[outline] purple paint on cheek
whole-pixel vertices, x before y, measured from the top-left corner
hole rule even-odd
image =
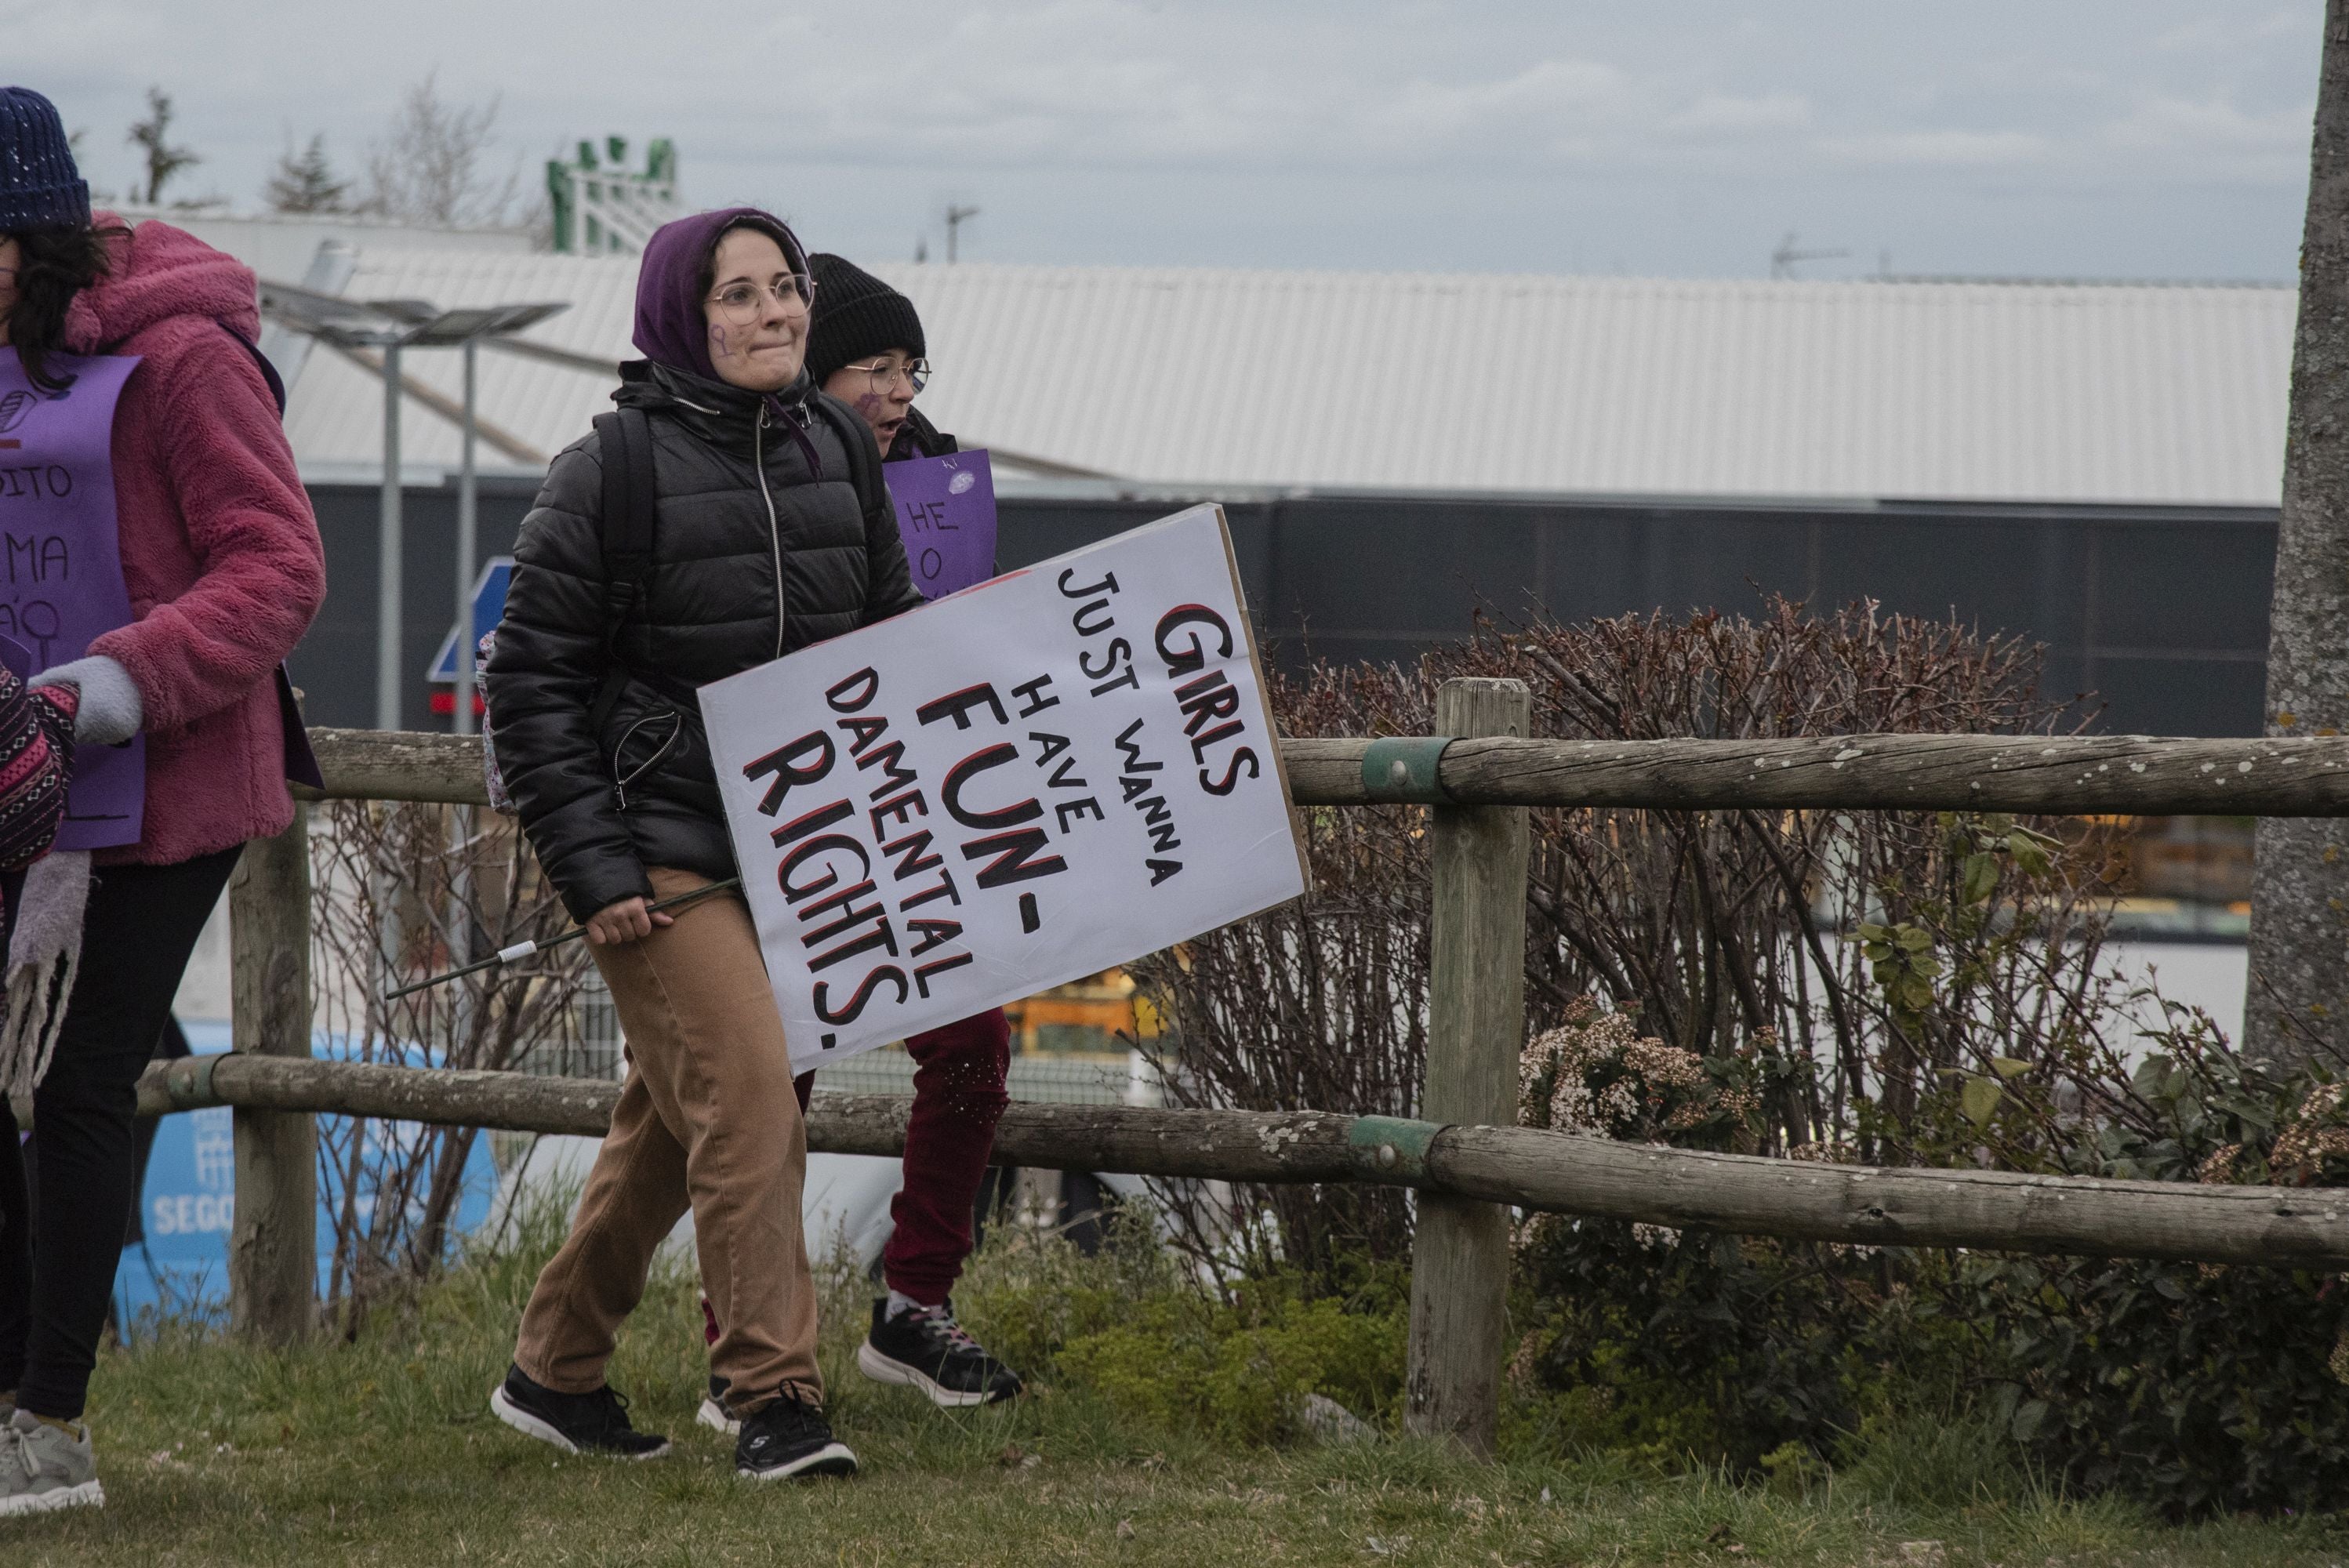
[[[858,397],[854,405],[855,411],[869,424],[877,424],[884,416],[882,412],[885,401],[882,397],[868,392]]]
[[[730,357],[734,354],[726,330],[722,325],[713,323],[709,330],[714,356],[718,358]]]

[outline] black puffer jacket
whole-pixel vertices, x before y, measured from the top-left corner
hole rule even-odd
[[[885,457],[886,461],[899,461],[936,457],[957,452],[960,449],[957,437],[941,431],[916,407],[908,406],[904,424],[897,432]]]
[[[651,893],[645,867],[662,864],[723,879],[735,869],[694,689],[918,604],[869,431],[851,412],[801,382],[774,400],[642,361],[626,366],[616,402],[646,410],[654,438],[658,499],[650,574],[617,642],[618,661],[628,675],[599,734],[590,717],[607,672],[600,442],[593,432],[558,455],[520,534],[506,607],[485,678],[500,769],[542,863],[574,915],[582,921],[616,900]],[[862,440],[874,493],[860,497],[851,477],[848,438]]]

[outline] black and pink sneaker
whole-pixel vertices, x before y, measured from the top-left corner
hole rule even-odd
[[[1011,1398],[1022,1391],[1021,1378],[990,1355],[955,1319],[950,1302],[889,1314],[886,1297],[874,1302],[872,1328],[857,1357],[859,1368],[866,1377],[879,1382],[918,1388],[936,1405],[946,1408],[980,1406]]]

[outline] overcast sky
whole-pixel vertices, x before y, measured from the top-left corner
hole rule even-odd
[[[814,245],[885,260],[908,256],[949,199],[978,204],[964,254],[1009,261],[1764,276],[1784,234],[1848,257],[1808,263],[1806,275],[1876,273],[2282,279],[2292,274],[2305,186],[2322,0],[899,0],[890,5],[623,5],[608,0],[410,0],[359,5],[335,0],[0,0],[0,77],[47,91],[84,139],[92,185],[119,191],[137,164],[124,136],[151,83],[175,96],[181,139],[205,158],[180,189],[253,205],[285,141],[324,131],[332,156],[355,170],[411,84],[433,70],[449,98],[499,101],[502,151],[535,185],[543,158],[584,136],[673,137],[694,204],[759,201],[789,214]]]

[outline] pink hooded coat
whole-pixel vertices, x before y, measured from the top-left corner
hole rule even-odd
[[[64,346],[72,352],[142,356],[119,404],[112,447],[120,549],[133,624],[98,637],[88,651],[119,661],[140,692],[148,744],[144,833],[139,845],[98,853],[99,862],[173,863],[285,830],[295,809],[284,778],[284,735],[273,673],[308,627],[325,595],[324,549],[273,397],[249,347],[260,329],[254,273],[178,228],[150,220],[112,245],[113,273],[77,296],[68,309]]]

